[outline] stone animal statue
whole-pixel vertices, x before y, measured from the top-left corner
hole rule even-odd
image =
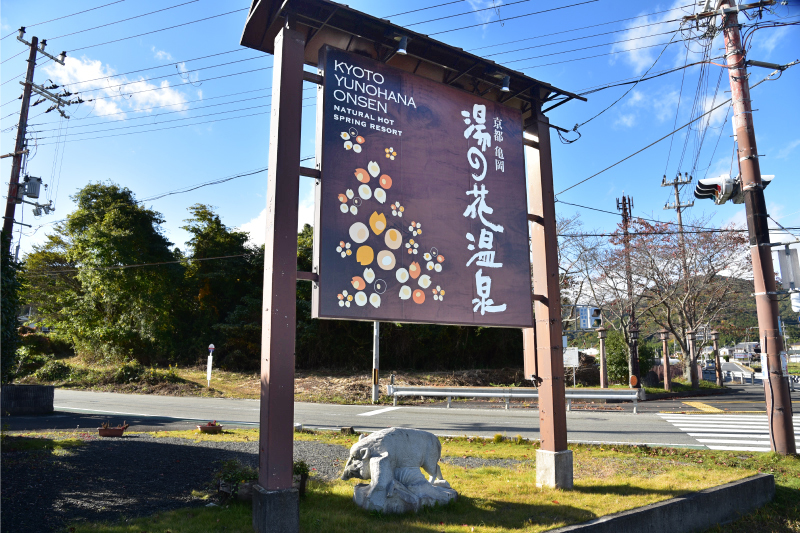
[[[397,512],[416,511],[422,506],[448,502],[456,498],[457,494],[443,478],[438,462],[441,456],[441,444],[436,436],[428,432],[405,428],[389,428],[377,432],[367,437],[362,436],[351,448],[350,454],[341,479],[357,478],[371,481],[369,485],[359,484],[354,487],[354,502],[368,510],[379,510],[385,512]],[[420,467],[430,476],[427,481],[421,472]]]

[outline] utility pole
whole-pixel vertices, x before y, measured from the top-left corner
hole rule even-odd
[[[738,142],[737,158],[739,163],[742,190],[744,194],[754,278],[754,285],[762,353],[766,355],[766,368],[762,369],[766,400],[771,446],[772,450],[783,455],[796,453],[792,408],[788,380],[782,373],[782,360],[786,355],[778,324],[778,302],[764,194],[755,135],[746,58],[742,43],[738,13],[741,9],[760,8],[775,4],[775,0],[768,0],[742,6],[736,5],[735,0],[715,0],[716,9],[709,11],[711,1],[707,0],[703,12],[690,18],[694,19],[721,16],[727,64],[732,97],[734,134]]]
[[[11,174],[2,231],[7,241],[5,245],[10,246],[15,214],[16,205],[23,201],[20,191],[19,182],[25,150],[28,116],[31,93],[35,92],[43,97],[55,102],[55,106],[62,115],[68,118],[60,109],[61,106],[69,104],[41,87],[36,86],[33,82],[37,53],[41,53],[54,61],[63,65],[66,52],[62,52],[57,58],[44,51],[46,44],[46,39],[39,45],[39,39],[34,36],[29,43],[23,39],[25,28],[21,27],[17,40],[29,46],[30,50],[25,82],[19,82],[24,85],[15,147],[14,152],[10,154],[13,158]]]
[[[10,247],[14,221],[16,204],[22,200],[18,198],[19,180],[21,171],[27,126],[30,98],[37,54],[38,38],[33,36],[30,45],[30,50],[26,75],[26,82],[24,87],[15,147],[13,157],[7,202],[3,224],[3,232],[7,239],[7,245]]]
[[[638,331],[638,325],[635,313],[633,298],[633,288],[632,269],[630,255],[630,246],[629,227],[633,205],[632,198],[623,195],[622,199],[617,199],[617,208],[622,214],[623,239],[624,247],[627,293],[629,305],[628,311],[629,317],[629,325],[628,329],[629,343],[630,363],[629,367],[631,376],[630,386],[634,388],[640,388],[641,382],[637,348],[637,343],[633,338],[632,331]]]
[[[673,187],[674,191],[675,203],[668,203],[664,206],[664,210],[675,209],[677,213],[677,218],[679,229],[679,235],[680,249],[685,280],[688,285],[688,266],[686,260],[684,234],[684,230],[682,220],[682,211],[694,205],[694,200],[686,203],[681,203],[680,198],[680,185],[691,184],[693,177],[685,173],[682,179],[679,172],[674,180],[668,182],[665,175],[662,180],[662,187]]]

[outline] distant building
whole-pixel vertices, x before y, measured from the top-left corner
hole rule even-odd
[[[724,347],[721,347],[719,350],[720,356],[732,356],[734,352],[734,347],[732,346],[728,346]]]

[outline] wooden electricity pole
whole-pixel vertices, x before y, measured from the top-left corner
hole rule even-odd
[[[746,211],[753,271],[754,285],[762,353],[766,355],[766,368],[762,369],[771,446],[772,450],[783,455],[796,454],[796,446],[788,378],[783,376],[782,359],[785,355],[783,341],[779,333],[778,316],[778,302],[764,194],[755,135],[746,59],[741,37],[741,27],[738,21],[738,12],[743,9],[759,8],[775,4],[775,0],[768,0],[745,5],[738,5],[732,0],[713,1],[717,8],[710,10],[712,2],[708,0],[702,13],[689,18],[697,19],[721,16],[725,47],[725,53],[732,96],[734,133],[738,144],[737,156]]]
[[[623,195],[622,199],[617,199],[617,208],[622,214],[623,240],[625,259],[626,283],[628,302],[629,327],[628,327],[630,362],[630,371],[632,379],[630,385],[635,388],[639,388],[641,379],[638,357],[637,342],[630,333],[633,331],[638,331],[638,323],[635,314],[635,310],[633,294],[633,280],[630,253],[630,243],[629,228],[633,203],[632,198]]]
[[[24,86],[15,147],[14,152],[5,213],[3,223],[4,244],[10,247],[14,221],[16,204],[22,199],[18,199],[19,181],[22,165],[31,92],[37,54],[38,38],[33,36],[30,45],[30,50],[26,75],[26,81]]]

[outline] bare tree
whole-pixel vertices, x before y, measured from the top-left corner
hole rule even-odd
[[[699,385],[696,370],[697,352],[692,358],[686,333],[717,320],[720,314],[737,307],[745,296],[742,291],[742,278],[750,276],[751,270],[746,236],[740,232],[732,231],[732,227],[709,231],[688,230],[681,239],[672,224],[652,224],[638,219],[634,223],[635,231],[640,234],[634,255],[634,269],[642,274],[644,280],[642,296],[646,312],[653,322],[671,332],[683,350],[686,376],[694,388]],[[708,219],[700,218],[686,222],[689,227],[707,227]]]

